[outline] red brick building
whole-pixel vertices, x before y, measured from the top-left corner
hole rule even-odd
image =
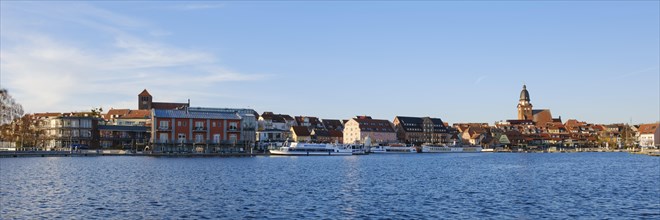
[[[207,112],[200,112],[181,110],[153,109],[153,122],[151,128],[153,148],[154,151],[172,152],[187,152],[191,151],[200,152],[215,152],[229,150],[239,150],[242,144],[240,139],[241,135],[241,117],[235,113]]]

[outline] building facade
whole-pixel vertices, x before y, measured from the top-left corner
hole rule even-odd
[[[101,148],[110,149],[120,149],[138,151],[143,151],[147,145],[149,141],[150,137],[149,127],[143,126],[112,125],[99,125],[98,128],[99,131],[100,145]]]
[[[419,146],[425,143],[438,144],[448,144],[450,135],[442,120],[438,118],[422,117],[416,117],[396,116],[393,121],[394,127],[399,141],[408,144],[413,144]]]
[[[258,123],[257,119],[259,114],[253,109],[235,108],[213,108],[195,107],[191,107],[187,109],[191,112],[198,112],[205,113],[203,112],[214,113],[223,113],[236,114],[240,116],[241,120],[241,135],[240,140],[245,143],[243,145],[253,146],[256,142]]]
[[[199,112],[183,110],[152,109],[153,121],[151,128],[153,150],[159,152],[208,152],[212,153],[230,150],[232,151],[241,149],[245,150],[245,146],[241,144],[241,117],[235,113],[205,112]]]
[[[33,114],[39,122],[39,130],[43,132],[43,141],[42,149],[46,150],[87,149],[99,149],[99,132],[98,128],[99,122],[103,120],[98,116],[90,112],[75,112],[73,113],[51,113]]]
[[[290,130],[291,133],[291,137],[294,142],[311,142],[311,134],[307,127],[305,126],[292,126]]]
[[[256,141],[260,143],[271,142],[282,142],[291,136],[290,130],[292,126],[296,126],[297,124],[294,118],[288,115],[280,114],[275,114],[272,112],[265,112],[259,116],[258,122],[257,139]]]
[[[639,134],[639,145],[642,147],[660,147],[660,123],[655,123],[657,124],[641,124],[638,130]]]
[[[364,144],[368,136],[372,143],[373,144],[384,144],[397,142],[396,133],[393,128],[391,122],[387,120],[377,119],[373,119],[369,116],[359,116],[352,119],[345,123],[344,127],[343,136],[343,141],[348,144],[355,143],[360,143]]]

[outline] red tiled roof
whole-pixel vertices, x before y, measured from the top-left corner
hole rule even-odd
[[[638,130],[640,134],[654,134],[658,128],[659,126],[660,128],[660,123],[655,123],[657,124],[641,124]]]
[[[107,113],[102,115],[104,119],[108,120],[112,118],[112,116],[116,116],[121,117],[129,113],[130,110],[128,109],[109,109]]]
[[[128,119],[143,119],[150,118],[151,114],[151,110],[130,110],[128,114],[125,115],[121,118]]]
[[[147,90],[145,89],[137,96],[151,96]]]

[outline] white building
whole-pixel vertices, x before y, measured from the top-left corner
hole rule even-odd
[[[641,147],[660,147],[660,123],[655,123],[657,124],[641,124],[638,130],[639,134],[639,143]]]
[[[272,113],[274,112],[265,112],[259,117],[258,121],[257,140],[255,141],[262,142],[270,142],[274,141],[276,142],[283,141],[290,137],[290,130],[292,126],[296,126],[297,124],[294,118],[289,115],[277,114]]]

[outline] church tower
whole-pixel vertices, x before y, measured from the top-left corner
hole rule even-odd
[[[518,111],[518,120],[532,120],[533,118],[532,111],[532,107],[533,107],[530,101],[529,93],[526,88],[526,85],[523,85],[523,89],[520,94],[519,104],[517,105]]]
[[[138,96],[138,109],[141,110],[150,110],[152,107],[152,96],[150,95],[146,89],[144,89]]]

